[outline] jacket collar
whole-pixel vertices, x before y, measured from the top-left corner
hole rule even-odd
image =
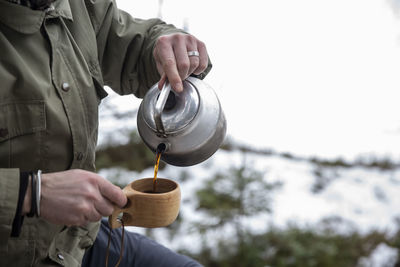
[[[62,17],[70,20],[74,20],[73,19],[70,7],[69,0],[58,0],[54,2],[50,8],[44,11],[38,10],[33,10],[28,7],[8,2],[4,0],[0,0],[0,22],[11,28],[16,31],[26,34],[31,34],[37,32],[40,28],[43,22],[46,17]]]

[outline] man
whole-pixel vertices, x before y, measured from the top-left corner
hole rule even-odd
[[[134,94],[140,98],[158,80],[160,89],[167,78],[176,92],[182,91],[182,80],[192,74],[202,77],[211,69],[205,45],[194,37],[156,19],[148,20],[135,19],[117,9],[114,0],[9,0],[0,0],[0,266],[80,266],[85,252],[95,244],[86,255],[84,264],[95,266],[94,260],[104,256],[99,248],[103,247],[106,227],[102,226],[98,235],[100,218],[111,214],[114,204],[122,208],[128,201],[120,189],[95,173],[95,148],[97,139],[98,105],[106,95],[103,86],[107,85],[120,94]],[[195,262],[189,260],[137,235],[128,235],[128,246],[136,246],[125,258],[136,258],[134,266],[153,266],[157,264],[167,266],[196,266]],[[157,253],[168,260],[147,261],[150,253]],[[141,246],[154,250],[143,257]]]

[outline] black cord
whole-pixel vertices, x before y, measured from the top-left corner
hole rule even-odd
[[[26,193],[29,181],[29,173],[27,172],[20,172],[20,182],[18,200],[16,212],[15,216],[13,220],[11,233],[11,237],[17,237],[20,235],[24,219],[24,216],[22,216],[22,212],[24,200]]]
[[[29,213],[28,212],[27,217],[32,217],[36,215],[37,214],[36,207],[36,177],[34,173],[35,172],[30,172],[31,182],[31,209]]]

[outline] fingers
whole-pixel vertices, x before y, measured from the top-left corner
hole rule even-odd
[[[72,219],[73,223],[68,225],[85,225],[90,222],[99,221],[102,217],[111,215],[114,210],[114,205],[121,207],[126,206],[127,198],[121,189],[102,177],[95,173],[83,171],[79,171],[77,176],[80,176],[81,182],[80,190],[75,190],[76,198],[80,200],[75,206],[77,210],[75,213],[75,217]]]
[[[101,193],[95,193],[94,192],[91,203],[90,200],[84,209],[85,210],[81,213],[84,217],[84,220],[88,222],[100,220],[103,216],[107,216],[111,215],[114,209],[114,207],[112,203],[106,198]]]
[[[110,202],[106,199],[100,196],[99,197],[93,200],[93,202],[88,202],[80,205],[79,210],[80,212],[73,217],[73,223],[68,224],[71,226],[74,225],[81,225],[81,226],[85,225],[90,222],[95,222],[101,220],[102,217],[111,215],[114,210],[114,207],[111,202]]]
[[[94,203],[94,206],[96,211],[103,216],[107,216],[111,215],[114,210],[114,207],[112,203],[106,199],[103,198],[98,201]]]
[[[190,74],[191,74],[199,67],[200,61],[200,57],[195,55],[189,55],[188,52],[199,52],[197,46],[197,44],[192,45],[187,47],[186,57],[189,59],[190,65],[189,63],[189,68],[185,76],[186,79]]]
[[[70,226],[83,226],[91,222],[95,222],[100,220],[103,216],[106,216],[112,213],[105,214],[101,212],[95,208],[94,207],[92,203],[81,203],[77,208],[78,212],[74,213],[70,213],[68,219],[64,222],[60,223]]]
[[[198,75],[205,71],[208,65],[208,55],[206,47],[204,43],[199,41],[197,45],[197,47],[199,54],[199,63],[197,66],[197,68],[191,72],[197,75]]]
[[[88,187],[85,189],[84,198],[82,198],[76,206],[77,208],[77,212],[75,216],[70,225],[85,225],[90,222],[99,221],[103,216],[107,216],[111,215],[114,210],[113,201],[120,202],[116,205],[119,205],[125,206],[127,200],[121,189],[120,189],[103,178],[95,174],[93,174],[95,182],[90,181],[93,184],[98,186]]]
[[[188,34],[175,33],[177,34],[166,35],[158,38],[154,52],[154,56],[158,70],[162,76],[157,86],[161,89],[161,88],[167,78],[175,92],[180,92],[183,90],[182,81],[183,80],[193,73],[199,75],[208,67],[208,56],[205,44],[193,36]],[[200,53],[197,55],[188,56],[188,51],[196,51]]]
[[[158,65],[161,66],[162,74],[165,74],[167,78],[173,89],[177,92],[181,92],[183,89],[182,81],[177,68],[177,64],[173,47],[172,42],[168,36],[161,36],[158,40],[156,46],[155,55],[155,59]]]
[[[104,216],[106,215],[101,213],[96,209],[92,207],[94,206],[91,206],[87,208],[87,212],[83,212],[82,215],[83,218],[81,220],[83,221],[79,224],[82,225],[84,225],[88,223],[89,222],[93,222],[98,221],[102,218],[103,214]]]
[[[102,196],[103,196],[111,202],[118,206],[118,207],[122,208],[126,205],[127,201],[127,197],[119,187],[114,185],[110,182],[109,181],[102,178],[101,178],[99,182],[99,189]],[[107,203],[101,203],[102,207],[105,207]],[[108,215],[110,214],[112,213],[108,213]]]
[[[175,55],[178,72],[181,80],[183,80],[187,78],[190,73],[189,72],[192,63],[188,56],[187,51],[187,47],[190,46],[195,48],[192,49],[196,50],[195,44],[189,43],[190,44],[185,43],[188,41],[183,38],[177,38],[174,48]]]

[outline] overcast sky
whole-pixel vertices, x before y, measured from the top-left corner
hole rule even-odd
[[[248,144],[304,155],[350,158],[364,154],[392,155],[399,159],[400,139],[400,20],[395,9],[400,7],[399,0],[250,0],[246,1],[224,0],[215,1],[209,0],[165,0],[162,9],[163,19],[179,27],[183,26],[184,21],[188,22],[190,32],[206,43],[214,66],[212,72],[205,80],[218,94],[228,121],[228,134],[235,139]],[[146,18],[157,17],[159,10],[158,0],[117,0],[117,5],[135,17]]]

